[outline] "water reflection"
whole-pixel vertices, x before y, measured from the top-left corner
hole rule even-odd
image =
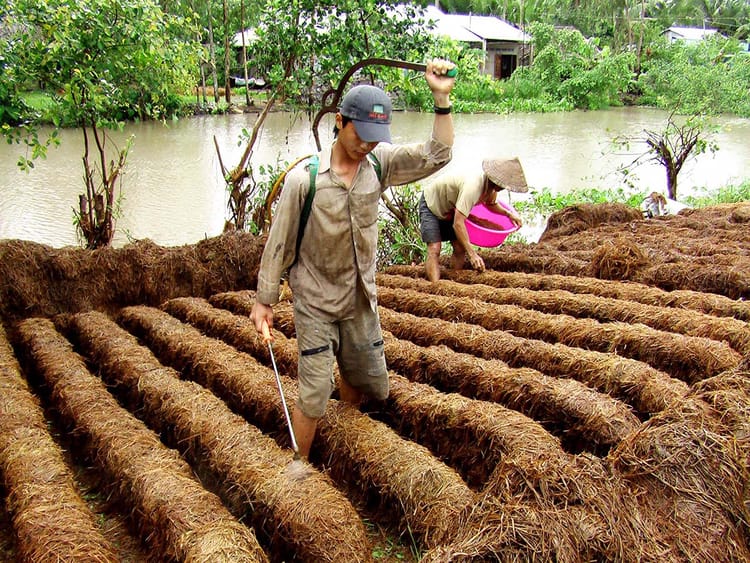
[[[124,176],[124,193],[114,246],[122,246],[131,238],[148,238],[161,245],[191,244],[222,232],[226,216],[226,196],[216,144],[226,167],[234,167],[245,148],[237,143],[243,129],[251,130],[256,114],[201,117],[162,124],[154,123],[129,124],[124,131],[113,134],[113,140],[122,147],[128,135],[136,136]],[[610,144],[615,135],[637,135],[645,129],[661,130],[668,114],[663,111],[639,108],[622,108],[595,112],[497,115],[493,114],[455,115],[456,135],[454,159],[443,172],[466,170],[479,166],[483,157],[520,156],[530,185],[562,193],[578,187],[618,187],[623,180],[613,174],[618,165],[629,162],[633,156],[613,154]],[[0,238],[28,239],[56,247],[78,244],[73,225],[73,209],[82,190],[82,138],[79,130],[67,130],[62,132],[62,144],[29,173],[20,172],[15,164],[21,149],[16,145],[0,146]],[[750,119],[726,118],[716,139],[721,149],[712,157],[710,153],[687,165],[680,175],[680,195],[685,196],[704,186],[712,190],[750,177],[750,164],[746,148],[750,140]],[[282,112],[270,114],[251,161],[254,166],[287,161],[316,150],[308,116]],[[423,140],[431,126],[432,115],[413,112],[397,112],[392,128],[395,143]],[[639,168],[631,181],[641,190],[665,189],[665,171],[656,164]],[[319,134],[323,146],[331,142],[333,118],[328,114],[320,124]],[[534,241],[540,230],[528,227],[526,238]]]

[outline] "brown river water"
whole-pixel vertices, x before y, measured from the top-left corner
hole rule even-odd
[[[237,146],[241,132],[252,127],[257,114],[196,117],[168,123],[135,123],[112,136],[121,146],[128,135],[135,135],[124,176],[120,216],[116,224],[115,247],[121,246],[134,239],[148,239],[165,246],[188,244],[220,234],[227,216],[226,195],[214,141],[218,142],[224,164],[234,167],[245,146]],[[618,166],[628,163],[646,148],[636,142],[627,153],[613,149],[612,140],[620,134],[637,138],[644,130],[661,131],[669,114],[659,110],[639,108],[619,108],[601,111],[537,114],[455,114],[456,138],[453,161],[440,173],[477,168],[485,157],[519,156],[532,189],[528,195],[513,194],[511,204],[519,198],[533,198],[535,191],[547,188],[557,195],[578,188],[626,188],[626,182],[616,172]],[[58,247],[78,244],[73,223],[73,210],[83,189],[81,130],[63,130],[61,146],[50,149],[47,159],[38,161],[31,173],[18,170],[16,162],[22,150],[19,145],[0,144],[0,239],[23,239]],[[679,176],[679,196],[696,195],[750,179],[750,119],[727,117],[716,120],[722,129],[713,136],[720,148],[715,154],[707,153],[688,163]],[[251,160],[255,167],[287,161],[316,150],[310,122],[305,116],[281,112],[270,114]],[[428,113],[396,112],[392,127],[394,143],[422,140],[431,128],[432,115]],[[636,191],[666,190],[665,170],[656,163],[635,168],[628,181]],[[546,218],[530,219],[520,234],[530,242],[539,239]],[[332,117],[325,116],[318,131],[323,146],[331,142]]]

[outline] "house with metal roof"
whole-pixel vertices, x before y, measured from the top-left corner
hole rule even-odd
[[[717,33],[717,29],[703,28],[697,28],[687,27],[673,26],[666,29],[662,34],[666,36],[670,43],[677,41],[682,41],[688,43],[695,43],[703,40]]]
[[[519,65],[528,64],[530,57],[530,36],[510,23],[497,17],[468,14],[449,14],[442,12],[437,6],[429,5],[425,11],[425,19],[434,23],[433,33],[441,36],[445,36],[474,48],[482,50],[484,54],[484,65],[482,71],[498,79],[508,78]]]

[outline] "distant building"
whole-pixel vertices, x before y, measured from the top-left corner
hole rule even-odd
[[[662,34],[667,37],[670,43],[678,41],[689,43],[697,43],[717,33],[717,29],[672,26],[666,29]]]
[[[459,14],[446,14],[431,4],[426,8],[425,19],[435,23],[434,34],[445,36],[474,48],[484,51],[484,62],[482,72],[498,79],[508,78],[519,65],[528,64],[530,51],[530,36],[513,25],[497,17]]]

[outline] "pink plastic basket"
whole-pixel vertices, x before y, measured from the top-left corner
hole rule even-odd
[[[484,227],[472,222],[469,218],[464,222],[468,233],[470,242],[476,246],[485,247],[495,247],[500,245],[504,242],[508,235],[514,232],[518,229],[508,216],[498,214],[493,212],[483,204],[477,204],[471,209],[471,214],[480,218],[488,220],[505,228],[502,230],[495,230]],[[498,202],[499,205],[510,210],[514,210],[510,205],[503,202]]]

